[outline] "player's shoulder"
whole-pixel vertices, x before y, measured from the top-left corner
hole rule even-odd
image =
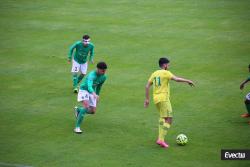
[[[161,69],[159,70],[157,70],[152,73],[154,74],[167,74],[171,71]]]
[[[103,76],[103,80],[106,80],[108,77],[105,73]]]
[[[152,75],[154,75],[160,73],[161,70],[157,70],[153,72]]]
[[[94,48],[94,45],[91,41],[89,44],[90,47]]]
[[[151,75],[151,77],[153,77],[157,75],[159,75],[159,70],[154,71]]]
[[[96,77],[96,73],[94,69],[93,71],[90,71],[87,76],[88,79],[94,79]]]
[[[81,41],[76,41],[75,44],[81,44],[83,42]]]
[[[96,76],[96,72],[97,71],[93,70],[88,73],[92,76]]]
[[[156,72],[155,70],[155,75],[162,76],[162,77],[172,75],[172,73],[168,70],[157,70]]]
[[[77,46],[79,46],[82,42],[81,41],[77,41],[72,45]]]

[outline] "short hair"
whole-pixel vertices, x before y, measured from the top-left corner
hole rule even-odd
[[[107,64],[104,62],[99,62],[96,67],[99,69],[103,69],[101,70],[107,69]]]
[[[250,67],[250,63],[248,67],[249,69]]]
[[[159,64],[160,68],[163,64],[166,64],[170,62],[167,58],[163,57],[159,59]]]
[[[86,40],[90,38],[90,36],[88,35],[84,35],[83,38],[84,39]]]

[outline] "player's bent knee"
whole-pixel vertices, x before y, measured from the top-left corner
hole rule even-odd
[[[88,111],[88,114],[94,114],[96,113],[92,111]]]
[[[89,108],[89,102],[87,100],[83,100],[82,103],[85,108]]]
[[[93,114],[95,114],[96,110],[96,108],[90,107],[90,112]]]

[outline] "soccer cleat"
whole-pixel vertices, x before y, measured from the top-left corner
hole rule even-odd
[[[77,106],[75,106],[74,109],[75,117],[77,118],[79,114],[79,110]]]
[[[76,88],[74,88],[73,91],[74,93],[78,93],[78,89]]]
[[[169,146],[167,143],[158,139],[156,143],[157,144],[164,148],[168,148]]]
[[[74,130],[74,132],[78,134],[82,133],[82,129],[81,131],[80,127],[76,127]]]
[[[156,142],[156,144],[160,145],[161,141],[159,138]]]
[[[244,114],[242,114],[241,117],[244,118],[250,117],[250,114],[246,113]]]

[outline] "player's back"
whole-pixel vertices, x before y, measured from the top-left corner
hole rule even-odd
[[[85,78],[84,79],[80,86],[80,89],[83,90],[89,90],[90,82],[92,85],[93,86],[91,87],[95,90],[97,86],[103,83],[103,81],[104,83],[106,79],[106,75],[97,75],[96,71],[94,70],[90,72],[89,72]]]
[[[156,70],[151,76],[149,80],[153,85],[153,91],[154,97],[159,96],[161,96],[161,100],[162,98],[164,99],[169,98],[170,92],[169,82],[171,79],[173,75],[170,71],[166,70]]]

